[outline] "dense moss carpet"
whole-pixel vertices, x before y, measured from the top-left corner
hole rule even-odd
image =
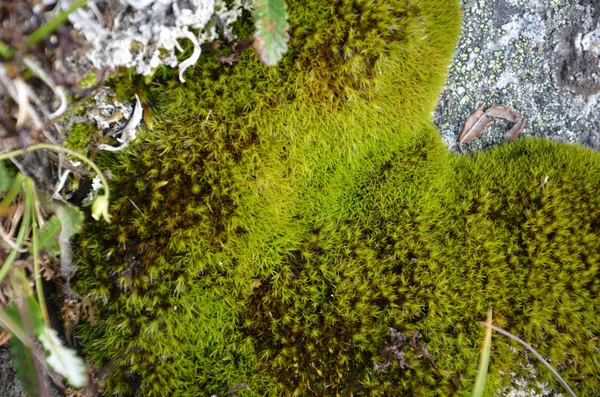
[[[228,395],[233,386],[242,395],[356,395],[431,396],[469,395],[474,381],[486,310],[493,307],[495,323],[529,342],[556,367],[582,396],[599,395],[600,271],[600,154],[581,147],[527,138],[471,157],[448,152],[430,120],[460,30],[460,2],[447,0],[289,0],[291,49],[277,67],[265,68],[249,50],[232,66],[217,62],[216,56],[229,54],[228,49],[205,53],[183,85],[172,70],[161,69],[150,84],[124,78],[114,84],[123,98],[140,89],[152,109],[154,128],[145,132],[127,154],[100,156],[100,164],[113,172],[112,224],[92,223],[78,240],[78,290],[92,303],[76,333],[88,358],[98,366],[109,365],[106,395],[181,396]],[[503,336],[494,336],[488,390],[490,395],[512,381],[510,373],[527,374],[523,349]],[[249,21],[236,25],[238,37],[251,37],[253,28]],[[539,379],[560,387],[548,372],[536,363]]]

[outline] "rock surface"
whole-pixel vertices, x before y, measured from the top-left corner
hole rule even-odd
[[[434,120],[449,147],[458,150],[457,138],[467,116],[482,103],[487,107],[495,105],[511,107],[528,120],[522,135],[542,137],[568,142],[578,142],[600,150],[600,116],[598,100],[600,89],[600,0],[463,0],[463,32],[455,53],[447,81],[434,114]],[[463,150],[468,151],[485,149],[502,143],[505,126],[497,122],[471,144],[463,145]]]

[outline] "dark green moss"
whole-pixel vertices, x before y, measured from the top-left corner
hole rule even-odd
[[[470,158],[449,154],[429,121],[460,27],[459,2],[438,0],[339,1],[329,2],[308,0],[289,3],[291,34],[290,51],[278,67],[265,68],[253,52],[244,52],[234,67],[218,63],[207,51],[183,86],[165,69],[142,91],[151,99],[154,129],[141,135],[128,154],[100,156],[99,163],[113,172],[112,225],[92,223],[78,240],[78,290],[94,299],[100,311],[77,330],[87,356],[98,365],[113,364],[106,392],[154,396],[226,394],[234,384],[245,383],[252,389],[246,395],[467,395],[473,382],[486,308],[493,306],[498,324],[534,344],[586,396],[598,392],[599,274],[600,156],[583,148],[527,139]],[[372,370],[390,336],[390,326],[406,334],[417,330],[436,363],[409,350],[412,367],[400,370],[396,361],[383,373]],[[523,356],[513,352],[511,342],[494,337],[490,393],[511,381],[501,373],[522,372]],[[246,21],[236,27],[241,36],[252,31]],[[137,88],[123,79],[121,92],[134,92]],[[556,383],[540,369],[541,379]]]

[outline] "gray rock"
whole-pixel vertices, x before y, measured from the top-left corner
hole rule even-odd
[[[448,146],[457,151],[456,141],[466,118],[480,104],[511,107],[528,120],[522,135],[543,137],[566,142],[578,142],[600,150],[600,116],[598,101],[600,90],[600,0],[463,0],[463,31],[451,65],[448,78],[434,114],[434,120]],[[506,125],[496,122],[480,138],[462,148],[468,151],[485,149],[503,143],[503,135]]]
[[[3,346],[4,347],[0,347],[0,395],[8,397],[28,397],[22,387],[21,383],[12,368],[9,352],[7,348]]]

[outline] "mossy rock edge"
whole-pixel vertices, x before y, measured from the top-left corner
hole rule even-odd
[[[206,53],[182,86],[172,71],[163,68],[143,91],[152,107],[154,128],[141,134],[128,153],[101,155],[97,161],[111,172],[113,224],[91,223],[77,239],[77,290],[92,303],[76,333],[88,358],[97,366],[110,368],[105,394],[157,396],[228,395],[235,385],[246,384],[239,395],[403,395],[426,396],[469,395],[474,381],[486,310],[493,306],[496,323],[534,345],[583,396],[600,394],[598,338],[600,331],[600,154],[581,147],[527,138],[471,157],[449,153],[430,120],[461,26],[458,0],[338,0],[330,2],[307,0],[289,3],[291,41],[288,53],[277,67],[267,68],[249,50],[231,67],[215,60],[221,53]],[[509,373],[524,374],[522,349],[495,335],[487,391],[491,395],[510,383]],[[373,362],[384,362],[391,327],[409,337],[421,334],[414,347],[405,346],[407,366],[394,359],[384,371],[375,371]],[[239,38],[252,36],[252,22],[242,21],[236,27]],[[136,86],[126,79],[119,82],[121,93],[133,92]],[[558,385],[541,366],[537,378]]]

